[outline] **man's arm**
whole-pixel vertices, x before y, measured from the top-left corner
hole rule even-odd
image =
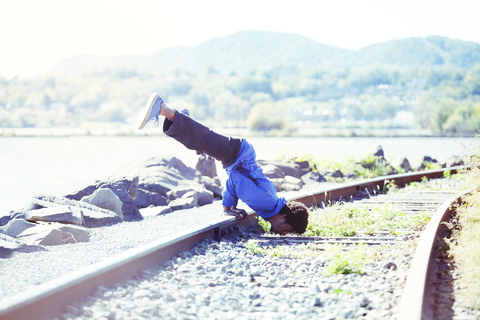
[[[230,215],[235,216],[237,220],[244,219],[247,217],[247,214],[245,210],[241,209],[237,209],[236,206],[228,207],[224,205],[224,214],[226,215]]]

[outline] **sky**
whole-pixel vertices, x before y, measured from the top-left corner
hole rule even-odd
[[[167,47],[187,46],[192,47],[214,38],[226,36],[242,30],[260,30],[302,35],[323,44],[355,50],[372,44],[411,37],[423,37],[434,35],[480,43],[480,0],[297,0],[293,1],[275,0],[244,0],[240,1],[220,0],[59,0],[0,0],[0,76],[8,79],[16,76],[24,78],[42,75],[54,67],[57,61],[80,54],[92,54],[104,56],[112,56],[128,54],[149,54]]]

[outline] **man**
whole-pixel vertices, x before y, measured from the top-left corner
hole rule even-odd
[[[164,116],[163,131],[166,135],[175,139],[189,149],[205,154],[221,162],[227,172],[228,176],[222,195],[222,202],[225,214],[232,215],[238,219],[245,218],[247,214],[244,210],[237,208],[238,199],[240,199],[271,224],[271,231],[279,234],[296,233],[301,234],[305,232],[308,221],[308,210],[305,205],[294,201],[287,202],[284,198],[279,198],[274,185],[263,173],[256,163],[256,155],[253,146],[244,139],[228,137],[218,134],[189,117],[187,112],[179,112],[168,107],[157,93],[153,93],[149,98],[137,121],[137,129],[142,129],[148,121],[155,119],[155,125],[158,125],[160,115]]]

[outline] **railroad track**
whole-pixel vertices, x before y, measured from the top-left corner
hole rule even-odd
[[[39,286],[31,291],[22,293],[2,300],[0,306],[0,319],[52,319],[65,313],[65,307],[77,301],[83,301],[99,288],[105,288],[134,277],[141,273],[150,273],[142,270],[154,269],[169,263],[170,259],[182,252],[186,252],[204,240],[217,241],[255,228],[257,224],[256,214],[251,212],[246,220],[236,221],[231,218],[220,219],[208,225],[200,226],[137,248],[110,260]],[[420,319],[432,314],[432,304],[429,298],[431,290],[428,280],[433,272],[428,268],[432,263],[434,241],[441,231],[441,222],[448,218],[450,204],[459,197],[449,192],[434,192],[383,194],[379,191],[384,190],[386,181],[384,177],[362,181],[299,196],[294,199],[302,202],[309,206],[320,206],[325,202],[344,201],[343,205],[369,209],[387,204],[407,214],[413,214],[423,211],[435,211],[418,246],[416,256],[411,266],[398,314],[398,319]],[[318,250],[330,243],[348,245],[365,243],[370,246],[397,245],[406,239],[378,234],[374,237],[274,237],[266,236],[256,237],[258,245],[275,246],[288,246],[304,244],[316,245]],[[388,176],[388,180],[395,180],[397,185],[404,185],[414,181],[443,177],[443,170],[431,170],[419,173]],[[462,168],[448,168],[454,173]],[[294,289],[289,284],[285,284],[285,288]],[[313,306],[321,303],[315,300]]]

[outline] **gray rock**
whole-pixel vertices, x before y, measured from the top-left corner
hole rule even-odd
[[[44,245],[42,246],[60,245],[66,243],[89,242],[89,232],[82,227],[73,225],[64,225],[57,223],[42,223],[32,228],[27,229],[18,235],[17,239],[24,241],[27,245]]]
[[[420,171],[424,169],[425,169],[425,165],[422,159],[413,159],[410,163],[413,171]]]
[[[139,209],[140,212],[144,218],[149,217],[161,215],[169,213],[173,211],[171,207],[167,206],[153,206],[151,207]]]
[[[83,222],[85,227],[98,227],[112,224],[117,223],[122,221],[120,217],[114,212],[109,210],[102,209],[96,206],[84,202],[72,200],[62,197],[51,196],[47,195],[36,195],[32,201],[45,207],[57,207],[61,205],[65,205],[71,207],[80,208],[82,212],[83,216]]]
[[[212,203],[214,199],[214,193],[208,190],[204,189],[200,190],[196,190],[197,203],[200,207],[201,206]]]
[[[117,197],[119,198],[122,203],[122,208],[121,210],[123,214],[123,220],[128,221],[132,221],[141,220],[142,218],[137,208],[134,204],[134,200],[136,199],[138,192],[138,177],[131,178],[133,179],[125,178],[119,179],[114,181],[110,181],[102,182],[98,184],[98,188],[107,188],[114,192]]]
[[[152,192],[145,189],[139,188],[138,190],[137,197],[133,203],[137,208],[141,208],[151,206],[151,205],[156,206],[165,206],[168,204],[168,200],[166,196],[164,194],[166,193],[159,194],[161,193]]]
[[[396,168],[401,168],[406,172],[411,172],[412,170],[412,166],[411,168],[410,163],[407,158],[399,158],[394,160],[389,164],[392,166]]]
[[[424,156],[423,158],[423,162],[427,162],[427,163],[431,162],[435,163],[439,162],[437,160],[428,156]]]
[[[274,184],[277,192],[279,192],[283,191],[282,185],[284,184],[285,179],[283,178],[270,178],[269,180]]]
[[[197,204],[201,206],[202,205],[208,204],[213,202],[214,197],[213,192],[207,190],[202,188],[193,188],[188,187],[184,188],[180,188],[172,190],[167,193],[167,197],[171,200],[173,201],[180,198],[185,198],[185,194],[190,194],[190,198],[194,193],[197,200],[197,202],[195,205]],[[170,203],[169,206],[171,206]]]
[[[303,186],[304,183],[303,182],[301,179],[291,176],[287,175],[286,177],[285,175],[285,183],[296,185],[300,186],[299,187]]]
[[[388,164],[386,165],[387,169],[387,175],[391,175],[398,174],[398,172],[392,165]]]
[[[377,157],[381,160],[384,161],[386,160],[384,154],[384,152],[382,146],[378,145],[374,145],[370,147],[369,147],[366,152],[366,155],[371,155],[375,157]]]
[[[198,159],[196,166],[196,170],[197,170],[203,175],[212,178],[218,177],[218,175],[216,169],[216,164],[214,159],[210,158],[203,154],[201,154]]]
[[[95,184],[84,189],[68,195],[67,198],[78,200],[93,193],[100,188],[109,188],[119,197],[122,202],[122,211],[126,221],[143,219],[137,208],[145,208],[151,206],[166,206],[168,203],[168,196],[169,192],[175,189],[185,189],[202,190],[204,188],[201,182],[205,182],[206,187],[212,192],[220,196],[221,192],[219,187],[212,184],[212,181],[205,181],[200,178],[202,175],[199,171],[188,167],[175,157],[155,157],[133,163],[125,164],[119,167],[106,177]],[[171,196],[171,201],[180,197]]]
[[[296,191],[300,190],[303,185],[304,184],[302,180],[292,176],[287,176],[289,175],[285,176],[284,182],[282,185],[282,189],[285,191]]]
[[[62,231],[63,235],[63,243],[72,243],[85,242],[89,242],[89,234],[88,230],[83,227],[70,225],[58,225],[57,227]]]
[[[334,171],[334,170],[329,169],[322,172],[323,175],[325,176],[329,176],[335,178],[343,178],[344,176],[342,172],[338,169]]]
[[[83,225],[83,216],[80,208],[71,207],[69,206],[61,205],[54,207],[50,207],[28,211],[25,215],[25,220],[32,222],[42,221],[51,222],[57,222],[67,224]]]
[[[32,228],[27,229],[18,235],[17,239],[24,241],[27,245],[45,245],[43,246],[59,245],[63,244],[63,235],[62,231],[58,228],[54,227],[50,225],[39,225]]]
[[[14,238],[0,233],[0,258],[9,258],[12,254],[14,250],[19,248],[23,246],[24,244],[23,242],[18,240]]]
[[[186,193],[180,198],[172,201],[169,204],[173,211],[178,210],[189,209],[196,206],[197,204],[197,194],[195,191],[191,191]]]
[[[122,220],[117,214],[112,211],[107,210],[97,211],[90,210],[86,209],[82,209],[84,224],[85,227],[90,228],[100,227],[118,223],[122,221]]]
[[[221,197],[223,189],[221,187],[220,180],[217,178],[213,178],[205,176],[201,176],[200,178],[199,176],[198,182],[204,186],[205,188],[213,193],[215,197]]]
[[[284,178],[285,174],[276,166],[272,164],[267,164],[261,167],[263,172],[265,175],[266,176],[271,179],[275,179]]]
[[[316,171],[311,171],[302,176],[302,181],[306,184],[313,182],[325,182],[327,181],[323,175]]]
[[[189,192],[193,192],[197,191],[193,188],[191,187],[184,187],[182,188],[177,188],[169,191],[166,195],[169,200],[174,200],[180,198],[184,195]]]
[[[438,163],[444,168],[459,166],[465,165],[464,164],[464,162],[462,158],[458,156],[452,154],[448,154],[446,155],[442,155],[442,156],[438,158]]]
[[[12,237],[16,237],[21,233],[27,229],[30,228],[35,227],[38,225],[37,224],[26,221],[22,219],[16,219],[12,220],[5,226],[0,230],[0,232],[8,236]]]
[[[96,190],[90,195],[86,196],[81,199],[82,202],[86,202],[99,207],[105,209],[112,211],[118,214],[118,215],[123,221],[124,217],[122,211],[122,202],[120,199],[110,188],[101,188]]]
[[[13,250],[19,248],[24,245],[24,242],[18,240],[11,236],[3,234],[0,233],[0,247],[6,249]]]
[[[260,168],[265,171],[264,167],[268,165],[272,165],[278,168],[281,172],[283,177],[287,175],[289,175],[297,178],[301,178],[301,177],[305,172],[305,164],[299,165],[299,163],[290,163],[278,161],[257,160],[257,163]],[[275,177],[273,178],[277,178],[279,177]],[[269,177],[268,174],[267,177]]]

